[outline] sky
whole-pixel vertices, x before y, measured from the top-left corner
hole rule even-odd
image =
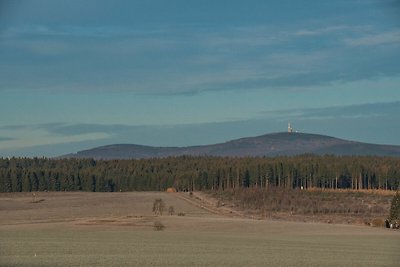
[[[157,146],[185,146],[218,143],[238,138],[285,131],[290,120],[294,129],[301,132],[321,134],[363,142],[400,145],[400,0],[277,1],[257,0],[175,0],[111,1],[0,0],[0,157],[53,157],[102,145],[127,143]]]

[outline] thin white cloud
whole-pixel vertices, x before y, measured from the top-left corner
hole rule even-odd
[[[146,36],[173,33],[174,29],[166,26],[153,27],[142,29],[135,29],[127,27],[117,26],[73,26],[69,25],[54,27],[46,25],[22,25],[5,28],[1,34],[3,38],[17,38],[25,36],[48,37],[87,37],[110,38],[131,36]]]
[[[1,137],[0,135],[0,143],[3,142],[8,142],[14,140],[15,140],[15,138],[9,137]]]
[[[337,26],[330,26],[322,28],[312,29],[302,29],[294,32],[294,35],[297,36],[315,36],[329,33],[336,32],[342,32],[347,30],[354,29],[354,27],[352,27],[344,25],[339,25]]]
[[[387,44],[400,44],[400,31],[398,30],[394,30],[396,31],[391,31],[380,33],[371,34],[360,37],[352,38],[348,38],[344,39],[344,43],[349,46],[375,46]]]
[[[16,134],[22,135],[18,138],[13,139],[15,140],[10,140],[6,142],[0,142],[0,149],[14,149],[45,145],[50,145],[63,144],[73,142],[77,142],[99,140],[109,138],[109,135],[105,133],[93,133],[74,135],[66,136],[62,136],[43,134],[37,134],[33,137],[24,137],[21,132]]]
[[[14,29],[15,37],[8,37],[0,45],[10,56],[0,64],[0,90],[27,88],[36,90],[73,91],[83,90],[108,91],[121,90],[141,93],[178,94],[194,93],[211,90],[270,89],[296,86],[296,82],[301,86],[328,84],[334,81],[346,81],[387,74],[387,70],[353,68],[352,64],[356,66],[370,66],[369,57],[358,58],[351,52],[352,46],[392,42],[400,39],[400,32],[380,34],[375,38],[364,34],[372,30],[367,26],[357,26],[337,25],[325,27],[305,29],[291,25],[278,30],[269,26],[247,27],[229,27],[222,29],[196,29],[191,32],[180,29],[159,28],[155,27],[138,31],[122,27],[63,27],[55,28],[40,26]],[[304,44],[300,37],[327,34],[335,33],[335,39],[324,35],[321,39],[324,45],[311,50],[308,43]],[[339,42],[336,33],[343,37],[353,35],[358,37],[345,39],[344,44]],[[34,58],[22,65],[18,61],[21,54],[26,58]],[[33,34],[36,38],[24,38],[28,34]],[[90,38],[94,36],[106,37],[101,39]],[[375,58],[379,58],[379,54],[375,54]],[[355,73],[355,69],[361,70]]]
[[[295,37],[320,36],[320,35],[333,34],[362,34],[367,33],[373,31],[373,27],[370,25],[334,25],[332,26],[319,27],[311,28],[305,28],[293,31],[291,35]]]
[[[260,113],[265,117],[278,120],[287,120],[290,118],[298,120],[310,120],[341,119],[349,119],[381,117],[383,118],[397,113],[400,108],[400,104],[399,100],[394,102],[386,102],[370,103],[351,105],[339,105],[320,108],[304,108],[268,111]]]

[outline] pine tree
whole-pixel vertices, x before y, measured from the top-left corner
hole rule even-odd
[[[250,187],[250,174],[248,170],[246,168],[245,174],[243,180],[243,187]]]

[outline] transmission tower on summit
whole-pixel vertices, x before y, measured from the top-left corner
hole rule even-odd
[[[292,133],[293,131],[293,127],[292,129],[291,124],[289,121],[288,126],[288,133]]]

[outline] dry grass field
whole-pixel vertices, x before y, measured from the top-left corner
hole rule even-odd
[[[221,211],[194,197],[181,193],[138,192],[124,193],[91,193],[75,192],[43,193],[34,198],[29,193],[0,194],[0,266],[205,266],[397,266],[400,261],[400,231],[362,226],[334,224],[291,222],[268,220],[257,220],[241,217],[240,214],[226,208]],[[175,215],[169,215],[165,212],[162,216],[155,216],[152,211],[153,201],[157,198],[162,198],[167,208],[174,205]],[[161,222],[166,228],[162,231],[155,231],[153,226],[156,221]],[[176,216],[183,212],[186,216]]]

